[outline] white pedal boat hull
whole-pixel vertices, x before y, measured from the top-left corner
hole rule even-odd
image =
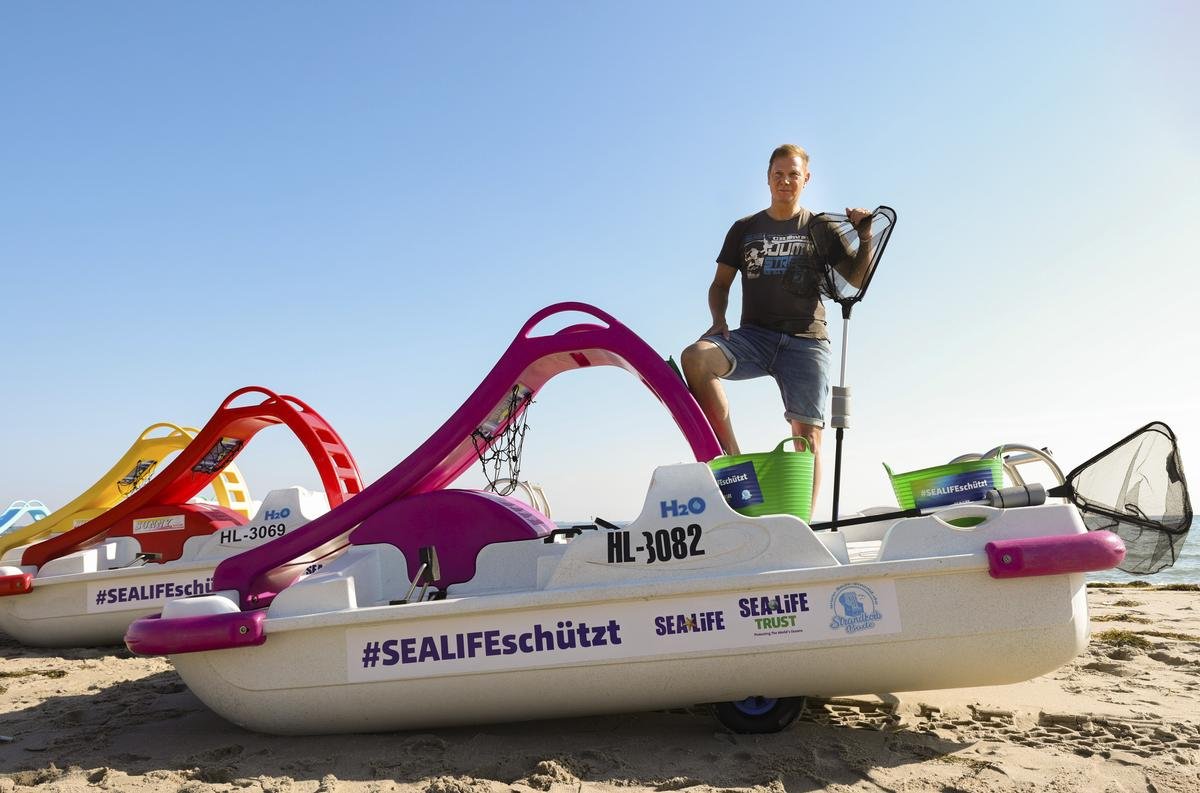
[[[1073,658],[1086,646],[1089,631],[1082,574],[1007,581],[992,580],[984,568],[904,573],[884,578],[868,576],[853,581],[894,586],[902,630],[896,633],[827,639],[755,643],[750,635],[744,646],[725,649],[674,649],[638,657],[652,636],[624,638],[630,654],[602,660],[577,660],[499,671],[429,670],[430,674],[372,682],[350,681],[363,652],[355,636],[398,637],[410,630],[419,636],[431,631],[399,615],[410,606],[380,607],[370,621],[344,619],[320,628],[268,623],[268,641],[262,646],[175,655],[170,658],[190,689],[213,710],[230,721],[253,730],[281,734],[367,732],[646,710],[743,699],[748,696],[846,695],[1012,683],[1050,672]],[[569,606],[563,598],[542,608],[498,611],[465,619],[475,628],[517,617],[530,624],[553,624],[589,609],[601,609],[625,624],[622,615],[646,611],[647,600],[600,601],[584,597]],[[743,579],[744,588],[694,590],[663,600],[655,610],[668,614],[674,603],[722,597],[732,606],[748,592],[773,593],[821,589],[816,576],[772,574]],[[430,616],[444,624],[432,633],[458,633],[445,617]],[[675,640],[704,637],[698,633],[671,637]],[[825,579],[824,590],[844,579]]]
[[[1073,506],[1059,505],[1002,510],[972,505],[946,508],[937,514],[816,533],[793,516],[746,518],[727,507],[706,465],[688,464],[657,469],[641,516],[621,532],[586,531],[566,544],[539,539],[488,544],[479,551],[473,579],[449,587],[447,599],[390,605],[408,591],[404,553],[391,543],[362,544],[281,592],[267,610],[241,612],[235,591],[170,602],[160,620],[142,620],[131,628],[126,640],[136,652],[167,653],[188,686],[219,715],[253,730],[284,734],[379,731],[678,707],[757,696],[831,696],[1012,683],[1048,673],[1076,656],[1088,642],[1085,577],[1078,571],[998,579],[985,547],[990,543],[1091,540]],[[684,523],[697,542],[675,546],[670,559],[649,558],[655,535]],[[701,507],[680,521],[666,515],[681,504]],[[965,517],[983,522],[967,529],[946,522]]]
[[[128,626],[136,619],[158,613],[172,599],[211,593],[211,577],[219,561],[299,527],[329,509],[324,495],[293,487],[270,492],[253,520],[241,527],[213,535],[190,538],[185,548],[185,558],[176,561],[133,566],[140,548],[135,538],[122,537],[55,559],[38,569],[28,568],[34,574],[32,591],[0,598],[0,629],[25,645],[40,647],[71,647],[121,644]],[[0,574],[19,574],[21,567],[0,567]]]
[[[113,645],[121,643],[125,631],[135,619],[160,611],[169,598],[211,591],[210,583],[215,561],[204,564],[169,564],[136,568],[120,575],[112,575],[110,571],[86,574],[49,576],[36,580],[36,588],[27,594],[0,599],[0,629],[25,645],[39,647],[67,647]]]

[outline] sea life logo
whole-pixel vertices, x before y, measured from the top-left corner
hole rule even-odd
[[[659,615],[654,618],[655,634],[659,636],[726,630],[725,615],[724,610],[694,612],[687,614],[673,614]]]
[[[772,633],[796,633],[803,632],[803,614],[810,611],[807,592],[789,592],[772,595],[759,595],[740,598],[738,602],[739,617],[753,619],[757,630]],[[766,635],[761,632],[754,635]]]
[[[878,608],[878,599],[869,586],[853,583],[840,586],[832,594],[829,605],[834,615],[830,627],[834,629],[844,629],[846,633],[851,634],[872,629],[883,617]]]

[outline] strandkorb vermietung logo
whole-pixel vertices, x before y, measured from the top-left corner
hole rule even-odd
[[[878,599],[869,586],[853,583],[839,586],[831,597],[829,605],[834,616],[829,626],[835,630],[844,629],[846,633],[851,634],[873,629],[883,616],[878,607]]]

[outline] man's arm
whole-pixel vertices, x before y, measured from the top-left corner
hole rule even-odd
[[[708,291],[708,303],[712,319],[712,327],[701,336],[721,334],[724,338],[729,338],[729,330],[726,318],[730,288],[738,272],[737,268],[718,262],[716,273]]]
[[[857,233],[859,242],[857,253],[852,259],[845,257],[834,267],[854,288],[861,288],[872,257],[872,248],[871,223],[872,213],[868,210],[860,208],[851,209],[847,208],[846,213]]]

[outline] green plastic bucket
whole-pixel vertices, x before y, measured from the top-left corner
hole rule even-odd
[[[797,436],[784,439],[770,452],[722,456],[714,459],[708,463],[729,506],[741,514],[754,517],[778,514],[791,514],[807,522],[811,518],[814,457],[807,439]],[[785,444],[798,439],[804,441],[804,450],[797,452],[784,450]]]
[[[888,474],[899,505],[904,509],[938,507],[961,502],[982,500],[988,489],[1001,487],[1003,483],[1003,461],[998,455],[991,458],[959,462],[897,474],[885,462],[883,465]]]

